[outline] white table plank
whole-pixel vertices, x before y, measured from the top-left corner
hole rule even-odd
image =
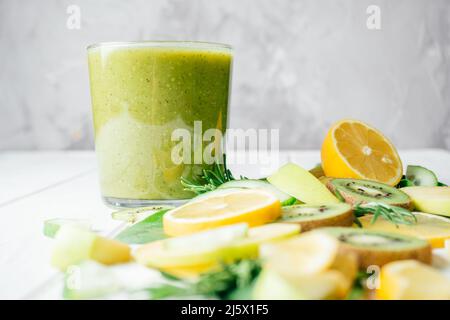
[[[119,223],[111,219],[110,214],[112,210],[104,206],[100,199],[96,172],[92,172],[86,175],[75,178],[68,182],[27,197],[0,208],[0,215],[5,220],[0,237],[0,265],[2,271],[0,277],[0,298],[21,298],[56,272],[49,264],[52,241],[42,235],[43,222],[47,219],[57,217],[69,218],[92,219],[95,229],[104,230],[110,230]]]
[[[6,153],[0,155],[0,172],[2,181],[0,183],[0,214],[4,222],[0,238],[0,298],[18,298],[27,297],[38,288],[45,288],[44,283],[56,273],[49,265],[52,241],[42,235],[43,220],[57,217],[66,218],[85,218],[92,219],[97,227],[106,231],[116,227],[118,223],[109,218],[111,210],[103,205],[100,199],[95,162],[94,152],[37,152],[35,153]],[[400,152],[404,164],[419,164],[430,168],[446,183],[450,183],[450,152],[443,150],[430,150],[412,150]],[[278,166],[290,160],[308,168],[320,162],[320,153],[316,151],[290,151],[281,153]],[[242,174],[252,177],[268,175],[268,172],[261,171],[258,165],[242,165],[234,164],[230,166],[237,175]],[[42,295],[46,297],[58,298],[58,291]]]
[[[59,152],[0,152],[0,206],[16,200],[67,180],[95,169],[96,165],[95,158],[92,151]]]

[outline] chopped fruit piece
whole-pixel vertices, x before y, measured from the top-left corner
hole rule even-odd
[[[274,243],[262,245],[260,251],[264,262],[264,270],[268,270],[275,273],[275,277],[279,277],[291,284],[293,290],[301,294],[299,295],[309,299],[319,299],[343,297],[350,289],[357,272],[357,262],[355,254],[343,254],[339,252],[339,243],[332,237],[326,234],[311,232]],[[271,293],[262,291],[258,293],[260,299]]]
[[[417,211],[441,215],[448,216],[450,217],[450,187],[429,187],[415,186],[413,187],[409,187],[401,188],[402,191],[409,195],[412,200],[414,206]]]
[[[366,268],[372,265],[376,265],[381,266],[387,263],[397,260],[415,259],[427,263],[431,263],[431,247],[426,241],[412,237],[402,235],[393,233],[354,228],[336,227],[329,227],[316,230],[316,232],[326,233],[336,238],[340,242],[339,251],[346,255],[348,253],[357,255],[360,267]]]
[[[395,148],[389,140],[380,132],[376,129],[362,122],[354,120],[343,120],[334,124],[330,129],[323,143],[321,152],[322,162],[322,166],[326,176],[337,178],[349,178],[373,180],[394,186],[399,182],[403,174],[402,163]]]
[[[213,228],[237,223],[244,222],[251,226],[258,226],[273,221],[279,217],[281,213],[281,208],[280,201],[272,193],[261,190],[252,190],[241,190],[223,194],[219,194],[193,201],[170,211],[165,214],[163,218],[163,224],[165,233],[171,236],[176,236],[185,235]]]
[[[290,163],[283,166],[275,173],[271,176],[267,178],[269,182],[282,191],[307,204],[316,205],[335,203],[339,203],[339,200],[313,175],[308,171],[293,163]]]
[[[342,298],[342,287],[347,286],[347,279],[340,273],[332,270],[317,274],[299,277],[294,281],[269,268],[264,268],[257,280],[253,292],[253,298],[259,300],[303,300],[332,299]]]
[[[81,228],[69,225],[65,225],[60,228],[55,238],[55,244],[52,255],[52,265],[64,271],[68,267],[79,263],[86,260],[93,260],[107,265],[112,264],[126,262],[131,259],[130,248],[126,245],[120,242],[100,236],[94,233]]]
[[[241,223],[213,229],[188,235],[170,238],[164,241],[165,248],[172,250],[190,250],[194,248],[199,250],[215,248],[228,245],[233,241],[246,237],[249,229],[247,223]]]
[[[407,260],[392,262],[386,265],[381,269],[380,280],[380,285],[376,292],[377,298],[389,300],[423,300],[427,299],[436,300],[450,300],[450,280],[437,270],[431,267],[413,260]]]
[[[89,230],[91,229],[91,224],[88,220],[74,219],[68,219],[57,218],[53,219],[45,220],[44,225],[44,235],[50,238],[54,238],[59,230],[63,225],[70,225]]]
[[[272,193],[279,199],[282,204],[295,202],[296,199],[285,193],[281,191],[267,181],[262,180],[244,179],[239,180],[234,180],[226,182],[218,187],[218,189],[228,189],[230,188],[234,189],[238,188],[245,189],[260,189],[265,190]]]
[[[315,177],[319,179],[326,176],[324,172],[321,164],[318,164],[313,168],[308,171],[315,176]]]
[[[363,228],[369,230],[383,231],[401,234],[419,238],[422,239],[427,240],[433,248],[444,248],[446,239],[450,239],[450,219],[426,213],[414,212],[417,222],[416,224],[406,225],[395,225],[383,219],[377,219],[376,223],[371,223],[372,216],[368,215],[360,218]]]
[[[332,179],[328,181],[327,186],[337,197],[352,205],[363,204],[373,202],[380,202],[391,205],[403,207],[409,209],[411,206],[411,200],[407,194],[394,187],[385,184],[367,180],[351,179]]]
[[[248,233],[245,224],[239,224],[222,227],[185,236],[177,237],[165,240],[153,242],[138,248],[135,253],[135,257],[138,262],[145,265],[162,269],[175,274],[193,274],[207,270],[216,267],[221,263],[228,263],[237,260],[247,258],[257,258],[259,246],[264,243],[285,238],[296,234],[300,232],[300,227],[296,225],[278,223],[274,223],[248,229]]]
[[[352,226],[354,218],[352,209],[350,205],[345,203],[337,203],[339,204],[317,205],[297,205],[287,206],[282,208],[282,215],[279,221],[285,223],[295,223],[300,225],[303,232],[311,230],[316,228],[328,226]]]
[[[434,172],[428,169],[421,166],[408,165],[407,168],[405,178],[411,182],[413,186],[437,186],[438,184],[438,180]]]

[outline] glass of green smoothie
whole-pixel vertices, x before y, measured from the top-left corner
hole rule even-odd
[[[193,179],[211,164],[203,161],[179,162],[173,160],[173,149],[180,143],[172,138],[174,131],[181,129],[192,133],[197,124],[201,125],[202,132],[212,129],[222,133],[226,131],[232,62],[232,50],[230,46],[221,44],[198,42],[126,42],[94,44],[88,47],[88,56],[95,141],[102,197],[107,205],[118,207],[132,207],[179,204],[194,196],[193,192],[185,191],[180,178]],[[188,144],[201,149],[205,147],[205,142],[195,143]],[[195,150],[183,150],[183,153],[195,153]]]

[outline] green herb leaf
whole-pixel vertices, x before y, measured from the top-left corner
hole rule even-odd
[[[116,237],[116,239],[122,242],[130,244],[144,244],[152,241],[159,240],[167,238],[163,230],[163,215],[170,209],[165,209],[157,212],[153,214],[141,221],[131,226],[119,233]]]
[[[358,218],[368,214],[372,214],[373,216],[370,223],[375,223],[378,218],[381,217],[386,220],[396,225],[402,224],[405,225],[411,225],[416,223],[417,219],[415,215],[407,209],[400,207],[394,206],[379,202],[372,202],[365,204],[359,204],[354,207],[354,213],[356,218]]]
[[[204,169],[202,176],[190,180],[183,177],[181,179],[181,183],[185,188],[185,190],[191,191],[197,194],[201,194],[207,192],[215,190],[219,186],[228,181],[235,180],[231,172],[227,167],[226,162],[226,156],[224,153],[223,158],[223,163],[216,162],[211,169]]]
[[[196,281],[190,281],[174,277],[169,275],[163,274],[169,281],[169,283],[162,284],[156,287],[148,288],[147,291],[151,299],[172,298],[177,298],[189,296],[199,296],[223,299],[239,298],[248,298],[255,279],[259,274],[261,270],[261,266],[259,260],[242,260],[231,264],[223,265],[220,269],[202,274]]]

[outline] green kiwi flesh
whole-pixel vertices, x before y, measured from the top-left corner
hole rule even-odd
[[[410,259],[415,259],[425,263],[431,263],[431,248],[427,241],[408,236],[385,232],[354,228],[332,227],[318,229],[336,238],[341,244],[340,249],[346,253],[352,253],[357,254],[360,266],[363,268],[373,265],[381,266],[392,261]]]
[[[391,205],[403,207],[409,209],[411,208],[411,201],[408,195],[402,191],[394,187],[381,183],[369,180],[345,179],[331,179],[327,184],[328,189],[334,193],[340,199],[352,205],[361,204],[372,202],[380,202]]]
[[[293,223],[300,224],[302,232],[325,226],[351,226],[354,218],[352,208],[349,204],[343,203],[337,203],[339,204],[316,205],[310,205],[304,204],[287,206],[282,208],[282,214],[280,222],[287,223]]]

